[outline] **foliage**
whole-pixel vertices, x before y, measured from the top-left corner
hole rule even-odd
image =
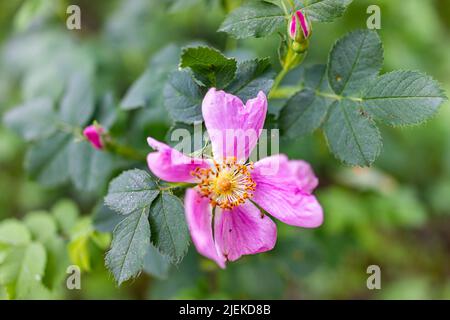
[[[449,24],[444,4],[411,0],[407,5],[381,0],[383,28],[379,31],[359,29],[365,25],[367,1],[336,0],[100,1],[90,4],[82,3],[83,29],[66,31],[64,5],[48,9],[46,2],[29,0],[16,4],[4,2],[0,6],[1,41],[0,78],[0,168],[0,297],[13,299],[74,297],[224,298],[396,298],[405,296],[410,279],[416,291],[412,296],[447,297],[450,285],[445,267],[450,205],[447,195],[450,184],[448,110],[439,107],[447,100],[444,90],[449,88],[448,39],[444,26]],[[144,143],[149,135],[169,143],[168,132],[179,126],[191,130],[202,121],[201,102],[208,89],[214,86],[239,96],[244,102],[263,90],[270,99],[266,127],[281,129],[281,152],[311,162],[320,179],[319,198],[325,209],[325,225],[317,230],[300,230],[280,225],[278,246],[271,252],[242,259],[223,270],[198,255],[190,244],[182,200],[186,185],[163,183],[145,169],[145,155],[152,150]],[[306,44],[306,52],[298,52],[284,35],[292,10],[302,9],[313,25],[313,35]],[[381,293],[368,292],[365,287],[365,266],[379,263],[387,276]],[[83,138],[82,128],[95,122],[106,129],[105,150],[96,150]],[[76,264],[83,270],[83,290],[79,293],[68,292],[63,285],[68,264]],[[205,141],[196,152],[205,151]],[[74,201],[56,200],[69,197]],[[24,160],[25,175],[20,164]]]
[[[0,288],[4,295],[3,298],[14,299],[53,299],[61,295],[66,274],[66,270],[69,265],[74,264],[89,271],[91,263],[91,255],[95,255],[105,249],[109,244],[108,234],[102,234],[93,230],[89,218],[80,218],[78,210],[74,202],[62,200],[54,206],[50,212],[44,211],[29,212],[23,221],[12,219],[3,220],[0,224]],[[87,246],[92,242],[94,249]]]

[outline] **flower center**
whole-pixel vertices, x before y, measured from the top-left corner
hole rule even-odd
[[[231,179],[229,177],[221,176],[222,177],[218,177],[216,182],[218,191],[222,193],[224,193],[230,191],[232,187]]]
[[[238,164],[235,158],[230,158],[219,164],[214,161],[214,166],[207,168],[198,168],[192,172],[193,176],[199,179],[198,190],[201,195],[210,199],[210,203],[214,206],[218,206],[223,209],[230,209],[243,203],[248,199],[252,197],[257,184],[251,179],[250,170],[253,169],[253,164]]]

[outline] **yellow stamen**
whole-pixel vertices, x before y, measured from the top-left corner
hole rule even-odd
[[[257,184],[251,178],[250,172],[253,168],[253,163],[243,164],[237,163],[236,158],[230,158],[219,164],[214,161],[214,166],[207,168],[198,168],[192,172],[192,175],[198,179],[198,190],[202,196],[209,198],[211,205],[218,206],[223,209],[230,209],[245,202],[245,200],[251,198]]]

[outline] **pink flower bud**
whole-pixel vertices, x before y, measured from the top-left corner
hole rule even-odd
[[[305,16],[301,11],[302,10],[297,10],[292,16],[289,24],[289,28],[288,32],[291,39],[296,41],[299,42],[305,39],[308,39],[311,33],[310,26]]]
[[[93,147],[100,150],[104,147],[101,136],[104,132],[103,128],[97,125],[90,125],[83,130],[83,134]]]

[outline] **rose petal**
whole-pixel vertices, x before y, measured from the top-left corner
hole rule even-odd
[[[231,94],[211,88],[205,96],[202,105],[202,111],[205,124],[209,134],[215,159],[219,161],[228,157],[236,157],[238,160],[245,161],[248,157],[255,146],[262,131],[267,110],[267,100],[265,95],[261,90],[255,98],[247,101],[245,106],[238,97]]]
[[[309,34],[309,28],[308,23],[304,15],[301,11],[302,10],[298,10],[297,9],[296,14],[300,22],[301,27],[305,38],[308,38]]]
[[[267,215],[263,215],[257,207],[249,202],[247,202],[230,210],[224,210],[217,208],[215,212],[215,240],[218,251],[229,261],[234,261],[238,259],[243,255],[254,254],[264,252],[273,249],[276,242],[277,233],[275,224]]]
[[[289,161],[286,157],[290,171],[290,176],[297,177],[296,183],[304,192],[308,193],[312,193],[314,189],[318,186],[318,179],[315,175],[309,163],[305,161],[301,160],[291,160]]]
[[[149,153],[147,157],[147,162],[150,170],[158,177],[163,180],[171,182],[195,182],[196,179],[190,174],[197,168],[205,168],[210,166],[206,160],[202,159],[188,157],[177,150],[150,137],[147,140],[149,145],[158,152]]]
[[[289,27],[289,34],[291,38],[291,39],[295,40],[297,28],[296,25],[297,20],[295,15],[292,15],[290,20]]]
[[[212,231],[212,209],[207,198],[202,198],[195,189],[187,189],[185,197],[185,207],[186,217],[192,240],[198,252],[206,257],[215,261],[221,268],[225,268],[225,258],[218,254],[213,238]]]
[[[275,155],[264,159],[255,163],[255,167],[251,174],[252,178],[256,184],[256,189],[252,199],[265,210],[278,219],[287,224],[296,226],[312,228],[321,225],[323,221],[323,210],[315,197],[311,193],[318,183],[318,181],[309,165],[303,161],[289,161],[285,155]]]

